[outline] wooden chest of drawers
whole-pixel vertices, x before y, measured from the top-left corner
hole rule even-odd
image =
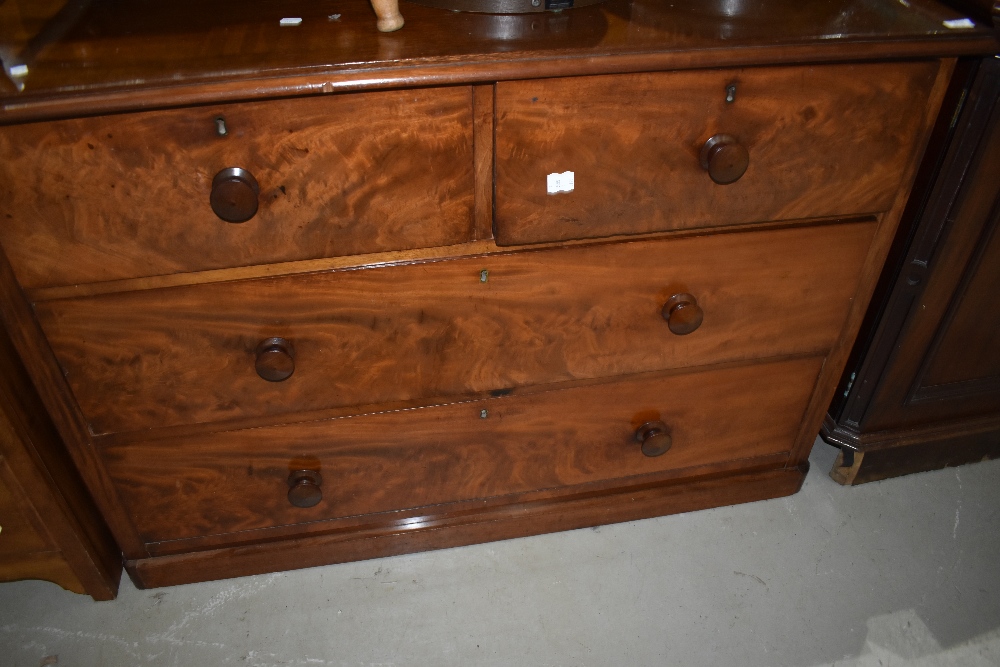
[[[532,18],[514,42],[487,33],[498,19],[412,7],[403,32],[377,36],[365,4],[340,3],[341,21],[312,21],[309,8],[294,44],[261,7],[253,24],[282,43],[274,70],[262,65],[249,37],[230,68],[165,54],[172,78],[137,81],[110,65],[74,87],[59,78],[57,66],[81,57],[72,44],[58,43],[40,62],[29,63],[24,92],[5,94],[0,122],[0,282],[3,324],[141,587],[335,562],[632,519],[793,493],[883,261],[956,57],[994,47],[988,30],[942,28],[954,14],[935,6],[889,4],[828,36],[832,16],[792,17],[780,7],[762,8],[774,25],[722,45],[711,10],[695,21],[678,10],[636,0]],[[94,9],[88,62],[99,63],[123,37]],[[211,52],[216,29],[178,27],[174,37],[153,37],[152,50],[194,42]],[[553,35],[551,44],[527,44],[532,29]]]

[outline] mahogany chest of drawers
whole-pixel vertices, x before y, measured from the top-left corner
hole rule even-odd
[[[366,3],[338,3],[335,21],[320,2],[281,10],[304,18],[299,28],[281,28],[274,10],[251,3],[240,23],[224,11],[209,24],[183,26],[179,8],[106,15],[97,7],[26,66],[0,101],[0,282],[3,324],[139,586],[154,586],[357,559],[627,520],[794,493],[894,232],[956,57],[994,47],[988,30],[945,25],[959,15],[931,4],[878,3],[878,11],[791,10],[774,2],[742,17],[705,3],[665,5],[635,0],[529,17],[490,17],[406,6],[407,27],[391,35],[376,34]],[[162,62],[112,66],[111,50],[141,45]]]

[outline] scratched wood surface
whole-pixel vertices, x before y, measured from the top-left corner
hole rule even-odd
[[[372,252],[448,245],[473,239],[474,168],[471,88],[391,91],[96,117],[0,128],[0,240],[23,287],[61,285]],[[212,210],[209,199],[215,174],[232,166],[250,171],[260,185],[259,210],[251,220],[236,224],[223,221]],[[216,118],[224,118],[228,135],[218,136]]]
[[[94,434],[500,390],[514,387],[795,353],[824,353],[836,339],[853,294],[876,223],[858,222],[748,233],[607,244],[351,271],[299,275],[36,303],[36,313]],[[272,336],[292,341],[295,373],[284,382],[265,382],[254,372],[257,343]],[[702,328],[684,337],[671,333],[660,313],[665,302],[676,293],[694,294],[705,313]]]
[[[558,391],[286,426],[244,430],[192,438],[120,445],[104,449],[103,456],[142,535],[149,541],[179,539],[306,522],[583,484],[600,480],[643,475],[777,453],[789,450],[823,358],[811,358],[657,377],[642,377]],[[321,471],[323,499],[313,508],[294,508],[287,499],[289,472],[302,468]],[[644,421],[662,419],[671,427],[674,445],[665,455],[652,458],[643,455],[633,433]]]
[[[923,107],[938,72],[938,62],[917,62],[736,69],[499,82],[496,97],[496,239],[504,245],[785,219],[877,213],[890,208],[912,156],[923,117],[909,111]],[[729,134],[749,151],[749,168],[739,181],[726,185],[715,184],[700,164],[700,152],[707,139],[718,134]],[[573,192],[547,193],[547,174],[570,171],[576,175]],[[732,102],[727,102],[728,86],[735,86]]]

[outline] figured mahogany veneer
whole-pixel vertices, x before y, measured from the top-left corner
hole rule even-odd
[[[787,456],[821,364],[820,356],[779,362],[739,366],[691,373],[648,375],[597,385],[330,420],[105,447],[102,455],[145,541],[158,542],[252,531],[229,539],[234,543],[264,539],[261,529],[342,518],[375,514],[424,507],[423,514],[436,512],[428,506],[552,489],[573,492],[573,487],[619,478],[663,479],[664,473],[780,454]],[[322,500],[310,508],[296,507],[286,498],[289,474],[299,467],[321,473]],[[673,445],[663,456],[645,457],[634,435],[637,428],[650,419],[663,420],[670,425]]]
[[[920,107],[939,67],[930,62],[858,64],[701,71],[507,82],[497,84],[496,172],[496,239],[500,245],[530,243],[774,220],[875,213],[889,209],[898,190],[905,166],[913,159],[914,140],[921,130],[921,118],[909,110]],[[704,165],[703,145],[721,133],[750,156],[745,173],[734,165]],[[575,173],[575,190],[553,194],[546,192],[546,173]]]
[[[0,127],[0,208],[7,214],[0,227],[0,238],[22,286],[52,286],[343,255],[454,244],[473,239],[472,95],[469,86],[203,107]],[[213,181],[219,172],[233,167],[248,171],[259,185],[259,208],[244,222],[233,224],[213,211]]]
[[[859,272],[876,226],[872,221],[689,238],[608,244],[338,272],[321,273],[39,302],[35,311],[94,434],[98,434],[407,400],[466,395],[527,385],[800,353],[820,353],[831,347],[857,287]],[[294,372],[281,382],[267,382],[259,375],[260,343],[278,336],[294,345]],[[663,319],[662,308],[676,293],[694,293],[705,320],[693,333],[678,336]],[[831,254],[843,259],[822,272],[815,269]]]
[[[995,48],[989,31],[943,25],[957,15],[926,0],[812,3],[778,0],[724,8],[701,0],[623,0],[526,18],[454,13],[411,5],[402,31],[378,34],[367,0],[292,1],[281,10],[304,19],[295,29],[279,26],[272,2],[219,2],[210,13],[181,0],[176,3],[91,3],[45,18],[40,10],[20,12],[12,54],[26,65],[0,80],[0,322],[139,586],[155,586],[381,556],[647,517],[795,493],[805,476],[807,456],[866,309],[957,56]],[[549,185],[549,176],[569,171],[575,181]]]

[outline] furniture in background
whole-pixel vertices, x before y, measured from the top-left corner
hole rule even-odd
[[[830,475],[844,485],[1000,457],[1000,228],[1000,59],[991,56],[962,62],[938,135],[928,155],[898,240],[896,261],[889,263],[848,366],[823,427],[823,439],[843,449]],[[980,3],[977,19],[1000,21],[1000,4]]]
[[[0,331],[0,488],[0,582],[24,579],[42,579],[54,582],[68,590],[89,594],[98,600],[112,599],[116,595],[122,568],[120,553],[69,458],[4,332]]]
[[[878,278],[957,57],[996,49],[992,31],[965,25],[955,11],[925,2],[754,3],[752,11],[693,0],[668,3],[618,0],[557,14],[494,17],[409,6],[403,33],[377,34],[365,0],[330,3],[282,4],[303,22],[283,28],[270,2],[221,3],[209,14],[194,2],[92,5],[73,28],[40,49],[0,99],[0,323],[141,588],[389,555],[633,519],[793,494]]]

